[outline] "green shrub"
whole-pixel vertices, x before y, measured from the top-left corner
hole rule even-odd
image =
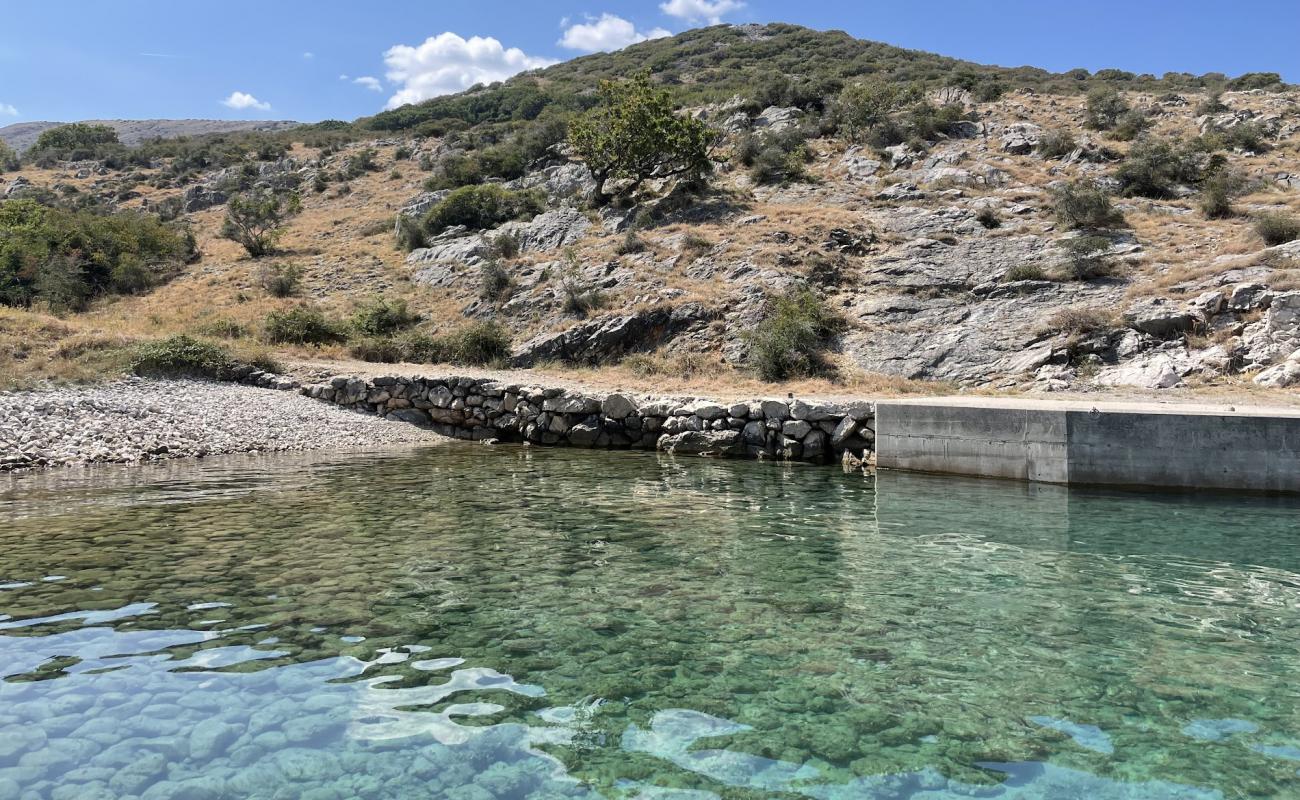
[[[990,206],[984,206],[976,213],[975,218],[978,223],[986,229],[995,229],[1001,227],[1002,221],[996,210]]]
[[[1300,220],[1293,216],[1280,213],[1272,213],[1259,216],[1255,222],[1255,230],[1268,246],[1276,246],[1300,239]]]
[[[344,326],[327,318],[319,311],[303,305],[284,311],[274,311],[268,314],[264,323],[266,341],[277,344],[319,345],[345,342],[347,338]]]
[[[1201,116],[1223,113],[1229,111],[1228,106],[1221,101],[1222,91],[1209,91],[1195,110],[1196,115]]]
[[[1219,219],[1235,216],[1232,200],[1245,191],[1246,182],[1242,174],[1221,165],[1202,182],[1199,205],[1206,218]]]
[[[259,271],[258,280],[261,287],[273,297],[283,298],[295,295],[299,290],[301,273],[297,265],[288,265],[276,263],[265,267]]]
[[[1204,134],[1207,146],[1258,153],[1263,153],[1270,149],[1270,134],[1262,124],[1250,120],[1226,127],[1217,127]]]
[[[450,227],[461,225],[474,230],[488,229],[510,220],[536,215],[545,208],[544,199],[536,192],[511,191],[494,184],[467,186],[454,190],[428,211],[423,222],[424,229],[431,234],[437,234]]]
[[[141,291],[168,276],[196,254],[193,238],[185,229],[164,223],[155,215],[136,212],[106,212],[101,209],[73,209],[44,205],[32,199],[13,199],[0,202],[0,304],[26,306],[41,300],[57,308],[77,310],[93,297],[120,291]]]
[[[1115,127],[1120,117],[1130,110],[1128,104],[1114,87],[1106,85],[1101,85],[1089,90],[1086,99],[1085,122],[1087,127],[1096,130],[1109,130]]]
[[[228,351],[219,345],[184,335],[177,335],[140,345],[136,350],[131,361],[131,369],[134,374],[151,377],[220,379],[227,377],[235,363]]]
[[[517,236],[507,233],[503,233],[489,238],[486,244],[490,257],[509,260],[518,257],[520,250],[520,244]]]
[[[352,153],[347,160],[345,168],[341,171],[347,180],[359,177],[367,172],[375,171],[379,168],[376,162],[377,152],[374,148],[366,147]]]
[[[1246,91],[1253,90],[1282,91],[1286,86],[1279,73],[1273,72],[1249,72],[1229,81],[1226,87],[1231,91]]]
[[[103,124],[71,123],[42,131],[28,153],[36,160],[82,160],[103,157],[107,155],[120,156],[123,151],[116,130]]]
[[[427,242],[424,230],[420,222],[406,215],[400,213],[397,217],[396,228],[397,245],[400,249],[406,252],[425,247]]]
[[[405,301],[378,297],[362,304],[352,318],[352,327],[363,336],[387,336],[413,325],[418,321],[417,316],[410,312]]]
[[[1044,132],[1036,148],[1038,154],[1045,158],[1061,158],[1070,154],[1078,147],[1076,140],[1071,132],[1065,129],[1053,129]]]
[[[775,381],[824,373],[829,369],[824,357],[824,350],[828,338],[842,327],[842,321],[829,310],[818,296],[808,289],[799,289],[769,297],[761,321],[743,336],[749,348],[748,364],[764,381]]]
[[[1125,159],[1116,170],[1115,175],[1121,185],[1121,193],[1125,196],[1137,196],[1158,199],[1172,197],[1179,185],[1198,183],[1201,177],[1196,153],[1176,141],[1172,143],[1163,139],[1145,138],[1135,143]]]
[[[513,282],[508,272],[500,262],[494,258],[484,259],[480,266],[480,286],[479,293],[481,298],[498,302],[508,297],[513,286]]]
[[[1102,277],[1109,277],[1115,275],[1115,265],[1104,256],[1111,246],[1110,240],[1102,236],[1085,235],[1066,240],[1060,245],[1065,254],[1064,277],[1068,279],[1084,281]]]
[[[21,162],[16,152],[4,142],[0,140],[0,174],[9,171],[14,171],[20,168]]]
[[[971,119],[970,115],[961,104],[949,104],[938,106],[928,102],[921,102],[914,105],[906,114],[905,126],[910,137],[915,137],[929,142],[950,136],[956,123]]]
[[[502,363],[510,357],[511,339],[507,331],[496,322],[475,322],[464,328],[447,336],[447,360],[454,364],[480,366]]]
[[[740,156],[742,163],[748,162],[751,179],[757,184],[789,183],[806,179],[805,165],[812,160],[812,152],[807,145],[805,134],[796,128],[778,133],[753,136],[742,146]],[[750,148],[757,148],[753,154],[748,153]]]
[[[142,294],[157,284],[158,276],[137,256],[129,254],[120,258],[112,268],[110,274],[110,288],[112,292],[123,294]]]
[[[875,144],[873,134],[877,134],[889,124],[891,114],[921,99],[922,93],[917,85],[874,79],[846,86],[841,92],[836,103],[837,116],[841,130],[845,131],[851,140]]]
[[[1009,269],[1004,275],[1004,281],[1011,282],[1029,280],[1043,280],[1047,277],[1044,271],[1038,264],[1017,264]]]
[[[1084,180],[1077,180],[1062,185],[1053,191],[1054,209],[1057,220],[1068,228],[1086,230],[1116,227],[1123,224],[1122,214],[1111,206],[1110,196],[1090,181]]]
[[[1152,124],[1150,119],[1145,111],[1134,109],[1123,113],[1117,120],[1110,133],[1112,138],[1122,141],[1132,141],[1149,129]]]
[[[218,319],[196,326],[194,330],[199,335],[212,338],[231,339],[241,339],[248,336],[248,328],[242,324],[230,319]]]
[[[615,251],[617,255],[627,255],[642,252],[647,249],[647,245],[643,239],[633,230],[628,230],[617,246]]]
[[[607,299],[600,289],[586,284],[581,278],[578,272],[576,259],[571,257],[569,265],[562,273],[560,279],[563,301],[562,308],[567,313],[582,317],[602,308],[607,304]]]
[[[251,257],[257,258],[269,252],[282,233],[287,221],[301,211],[301,203],[297,194],[264,190],[232,196],[227,205],[227,214],[221,230],[221,235],[242,245]]]

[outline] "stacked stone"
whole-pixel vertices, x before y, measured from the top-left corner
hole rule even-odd
[[[597,397],[571,391],[467,377],[435,378],[380,377],[369,380],[339,375],[324,383],[301,387],[304,395],[390,419],[426,426],[446,436],[463,439],[531,442],[536,444],[593,448],[662,450],[677,453],[822,462],[839,458],[846,450],[859,457],[874,446],[874,405],[868,402],[828,403],[768,399],[726,404],[694,398],[636,397],[621,392]]]

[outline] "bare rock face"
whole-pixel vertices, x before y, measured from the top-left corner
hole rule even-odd
[[[687,304],[676,308],[661,307],[629,314],[612,314],[580,323],[564,331],[539,335],[519,346],[511,357],[512,366],[527,367],[539,361],[558,360],[568,363],[597,364],[610,362],[629,352],[651,348],[713,316],[697,304]]]

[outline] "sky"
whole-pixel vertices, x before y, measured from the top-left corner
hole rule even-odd
[[[488,0],[347,0],[67,0],[53,5],[25,0],[0,0],[0,126],[21,121],[106,118],[351,119],[588,53],[720,22],[788,22],[990,64],[1039,66],[1056,71],[1112,67],[1138,72],[1280,72],[1288,82],[1300,82],[1299,0],[925,0],[570,0],[515,2]]]

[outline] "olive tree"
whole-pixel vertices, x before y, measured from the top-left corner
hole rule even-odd
[[[223,237],[237,242],[243,246],[251,257],[257,258],[271,251],[289,219],[301,211],[301,201],[296,193],[277,193],[267,190],[237,194],[228,201],[226,218],[220,233]]]
[[[575,120],[570,126],[569,141],[579,157],[591,171],[596,181],[594,202],[601,204],[618,194],[632,195],[646,179],[679,176],[701,179],[711,168],[709,152],[715,133],[702,122],[679,114],[668,92],[652,85],[647,72],[630,79],[619,81],[602,81],[599,91],[602,103]],[[614,194],[606,194],[606,184],[611,180],[631,182]]]

